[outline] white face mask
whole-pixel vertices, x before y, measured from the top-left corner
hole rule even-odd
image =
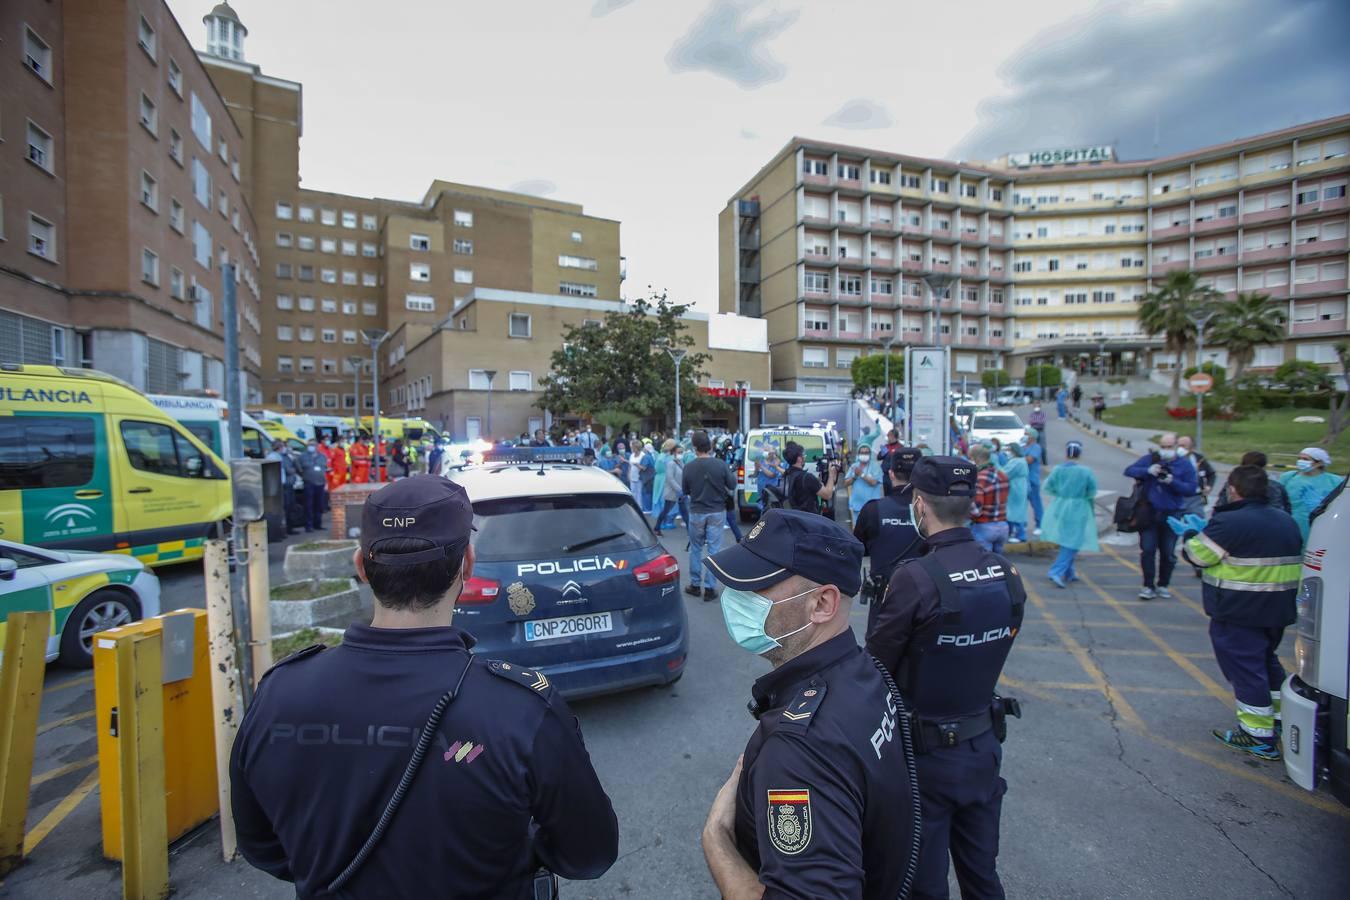
[[[920,515],[916,511],[914,502],[912,500],[909,506],[909,513],[910,519],[919,535],[922,537],[926,537],[923,532],[921,527],[922,519]]]
[[[1164,460],[1172,460],[1177,456],[1177,452],[1175,448],[1160,448],[1159,455]]]
[[[1175,454],[1179,457],[1183,457],[1187,456],[1190,452],[1188,448],[1184,447],[1178,447]]]

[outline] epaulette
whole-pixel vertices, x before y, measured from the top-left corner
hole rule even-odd
[[[313,656],[328,648],[323,643],[316,643],[300,649],[274,662],[272,666],[265,672],[259,680],[259,684],[279,668]]]
[[[552,684],[542,672],[532,669],[528,669],[505,661],[493,660],[488,662],[488,669],[492,674],[530,690],[546,700],[550,699],[554,689]]]
[[[783,710],[779,727],[795,726],[804,731],[808,728],[826,694],[827,686],[825,682],[812,679]]]

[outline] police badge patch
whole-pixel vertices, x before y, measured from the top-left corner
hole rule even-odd
[[[773,846],[780,852],[787,855],[796,855],[808,846],[811,839],[811,815],[809,790],[768,790],[768,835]]]
[[[524,616],[531,612],[535,607],[535,600],[531,591],[521,582],[515,582],[508,587],[508,600],[510,609],[515,615]]]

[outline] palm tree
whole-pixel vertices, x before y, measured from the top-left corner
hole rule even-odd
[[[1189,317],[1215,301],[1219,294],[1210,287],[1201,286],[1195,273],[1188,271],[1172,271],[1167,273],[1161,284],[1141,300],[1138,316],[1140,324],[1148,335],[1163,335],[1164,349],[1174,355],[1175,364],[1168,402],[1168,408],[1178,407],[1180,400],[1180,382],[1183,356],[1192,346],[1197,330]]]
[[[1269,294],[1242,292],[1234,300],[1220,305],[1210,327],[1209,339],[1214,343],[1226,347],[1229,361],[1233,368],[1230,380],[1235,384],[1252,361],[1258,346],[1280,343],[1285,337],[1283,301],[1273,301]]]

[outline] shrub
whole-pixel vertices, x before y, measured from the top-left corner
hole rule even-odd
[[[1039,386],[1048,387],[1055,387],[1061,384],[1061,372],[1058,367],[1050,365],[1040,365],[1036,366],[1028,366],[1023,381],[1024,385],[1031,388]]]
[[[1288,360],[1274,371],[1274,381],[1290,391],[1299,392],[1317,391],[1322,392],[1329,392],[1333,384],[1330,375],[1320,366],[1307,360]]]
[[[981,383],[984,388],[998,388],[1011,384],[1011,378],[1005,370],[1001,369],[991,369],[981,372]]]

